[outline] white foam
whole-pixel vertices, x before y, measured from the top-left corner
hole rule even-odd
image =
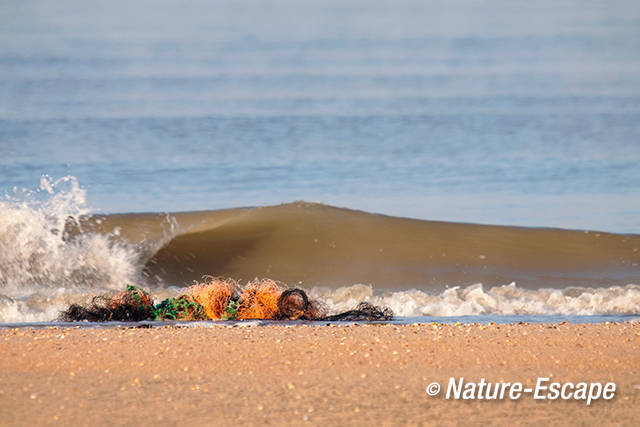
[[[376,305],[382,305],[391,308],[397,316],[411,317],[420,316],[504,315],[558,315],[640,314],[640,286],[634,284],[597,288],[585,288],[575,287],[560,289],[540,289],[534,290],[519,288],[515,283],[485,289],[481,283],[465,287],[451,287],[441,292],[431,293],[419,290],[398,291],[376,294],[371,286],[359,284],[336,289],[322,288],[313,288],[310,295],[323,301],[333,313],[351,309],[361,301],[366,301]]]
[[[56,298],[51,299],[46,297],[39,298],[44,301],[40,304],[35,304],[33,300],[15,300],[7,298],[0,299],[0,323],[35,322],[46,322],[54,320],[58,317],[60,312],[67,308],[69,304],[69,298],[56,299]]]
[[[11,298],[14,302],[0,301],[0,320],[27,318],[28,314],[22,314],[26,308],[19,302],[22,298],[37,295],[47,298],[54,294],[90,290],[120,289],[125,283],[134,283],[139,277],[139,257],[136,249],[105,235],[94,233],[83,233],[73,236],[67,235],[65,228],[69,221],[77,221],[80,216],[88,214],[89,210],[86,206],[85,191],[79,187],[76,177],[68,176],[54,181],[43,175],[38,191],[14,190],[13,194],[7,195],[0,201],[0,295]],[[49,312],[47,307],[42,313]]]

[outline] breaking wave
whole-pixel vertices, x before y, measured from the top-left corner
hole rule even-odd
[[[140,261],[137,250],[131,245],[114,239],[111,234],[83,233],[78,219],[89,213],[86,203],[85,192],[74,177],[68,176],[54,181],[45,175],[36,191],[16,190],[0,201],[0,321],[34,321],[55,319],[59,309],[67,304],[68,300],[96,290],[120,289],[124,283],[134,282],[140,278]],[[74,228],[79,229],[74,234],[69,231]]]
[[[581,231],[458,224],[397,218],[304,202],[259,208],[243,208],[199,212],[99,215],[88,210],[85,192],[72,175],[56,180],[43,176],[37,191],[15,190],[0,200],[0,322],[52,321],[71,303],[86,302],[94,295],[122,290],[129,283],[148,288],[157,297],[168,298],[204,275],[228,276],[245,282],[256,277],[270,277],[308,290],[334,312],[349,310],[360,300],[389,307],[399,316],[526,315],[554,315],[640,314],[640,236]]]
[[[20,293],[43,287],[61,288],[65,289],[83,287],[120,288],[121,284],[138,279],[139,263],[135,249],[131,245],[115,241],[109,234],[87,233],[70,234],[70,227],[79,225],[80,217],[90,212],[86,207],[85,190],[81,189],[74,177],[65,177],[54,181],[44,176],[37,192],[15,192],[13,196],[6,196],[4,201],[0,202],[0,288],[5,292]],[[43,198],[40,193],[46,193]]]

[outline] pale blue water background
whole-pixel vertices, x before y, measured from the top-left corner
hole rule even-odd
[[[640,233],[640,4],[636,1],[337,1],[36,1],[0,2],[0,194],[11,192],[13,187],[36,188],[41,175],[75,175],[88,193],[89,204],[99,212],[172,211],[272,204],[302,199],[410,217],[484,223],[595,229]]]

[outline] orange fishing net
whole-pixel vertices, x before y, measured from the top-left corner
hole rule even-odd
[[[205,277],[205,282],[194,285],[186,289],[185,293],[190,294],[199,304],[203,306],[206,314],[211,320],[219,320],[225,318],[225,314],[230,301],[234,293],[238,286],[236,281],[232,279],[228,279],[212,277]]]
[[[205,282],[191,286],[185,290],[185,294],[192,296],[195,301],[203,307],[208,317],[213,320],[220,320],[265,319],[269,320],[288,319],[314,319],[320,317],[323,313],[318,303],[308,300],[306,294],[300,290],[287,289],[287,286],[271,279],[254,279],[242,288],[234,279],[207,277]]]
[[[284,285],[279,285],[276,281],[269,279],[256,279],[247,284],[241,292],[238,300],[239,304],[235,318],[238,319],[280,319],[280,313],[278,305],[278,301],[284,289]]]

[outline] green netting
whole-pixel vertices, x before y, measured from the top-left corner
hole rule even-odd
[[[191,295],[183,294],[178,297],[170,298],[163,301],[155,307],[154,314],[155,320],[206,320],[208,319],[203,306],[198,303]]]

